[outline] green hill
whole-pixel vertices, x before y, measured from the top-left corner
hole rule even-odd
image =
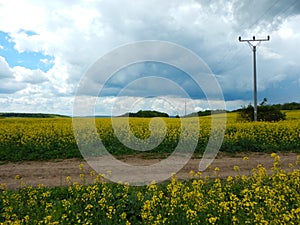
[[[9,112],[11,113],[0,113],[0,118],[67,118],[68,116],[56,114],[52,114],[38,113],[13,113]]]

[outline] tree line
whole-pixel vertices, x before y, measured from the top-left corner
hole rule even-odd
[[[281,120],[285,120],[286,118],[286,114],[281,110],[295,110],[300,109],[300,103],[292,102],[293,103],[277,104],[269,105],[267,104],[267,100],[268,99],[264,98],[257,108],[257,120],[260,121],[276,122]],[[247,106],[245,106],[240,109],[236,110],[238,113],[238,120],[245,121],[253,121],[254,119],[254,107],[250,104]]]

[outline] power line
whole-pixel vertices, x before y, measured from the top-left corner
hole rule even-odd
[[[259,15],[255,21],[246,27],[243,26],[246,25],[246,22],[242,23],[240,26],[242,30],[248,30],[254,26],[255,25],[259,23],[259,21],[268,15],[274,7],[279,7],[278,3],[280,3],[280,0],[276,0],[278,1],[274,1],[260,16]],[[232,48],[228,50],[226,54],[222,55],[224,56],[220,58],[216,64],[216,66],[220,66],[224,65],[224,60],[230,57],[232,59],[234,59],[238,54],[241,50],[235,51],[234,52],[235,48],[234,47],[230,47]],[[292,0],[294,1],[290,1],[288,5],[280,10],[275,10],[278,12],[272,16],[274,18],[279,15],[283,15],[284,16],[287,11],[298,3],[300,2],[297,0]]]
[[[246,26],[246,21],[240,25],[240,26],[242,30],[249,29],[254,26],[254,25],[258,23],[259,19],[260,20],[268,14],[273,7],[274,9],[275,5],[281,0],[278,0],[276,1],[261,14],[253,23],[244,28],[243,28],[245,24]],[[225,59],[232,54],[231,58],[233,58],[239,53],[237,52],[233,52],[234,48],[231,48],[231,50],[226,52],[228,53],[226,54],[222,57],[217,64],[218,65],[222,65],[222,63],[224,60]]]
[[[248,27],[247,29],[249,29],[255,25],[255,24],[259,24],[257,23],[264,18],[271,10],[271,9],[275,7],[275,5],[281,0],[278,0],[275,2],[263,13],[249,26]]]

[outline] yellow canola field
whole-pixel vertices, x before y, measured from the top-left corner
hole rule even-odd
[[[129,118],[129,127],[126,126],[127,118],[113,118],[113,127],[111,118],[97,118],[95,121],[98,133],[107,150],[116,155],[136,153],[135,151],[124,145],[124,142],[131,143],[142,143],[152,136],[153,143],[158,143],[151,152],[164,153],[170,153],[175,149],[180,138],[186,141],[198,141],[195,151],[201,153],[204,151],[210,136],[211,122],[210,117],[200,117],[200,127],[195,126],[195,118],[186,118],[182,119],[170,118],[166,118],[152,121],[150,118]],[[15,118],[13,119],[0,119],[0,161],[37,160],[44,159],[81,157],[74,136],[71,118],[39,119],[24,119]],[[220,150],[229,152],[252,151],[261,151],[265,152],[282,151],[300,151],[300,119],[298,115],[300,111],[291,112],[287,120],[274,123],[262,122],[253,123],[249,122],[237,122],[234,118],[233,114],[228,114],[228,118],[223,143]],[[84,132],[81,132],[81,139],[88,143],[92,141],[90,136]],[[181,128],[182,121],[190,125]]]

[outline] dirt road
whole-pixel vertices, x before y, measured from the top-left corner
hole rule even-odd
[[[8,189],[15,189],[19,188],[21,182],[34,186],[41,184],[51,187],[57,186],[68,185],[65,177],[70,176],[72,181],[83,182],[86,184],[93,182],[94,177],[90,176],[90,172],[94,170],[82,159],[65,159],[67,160],[44,161],[30,161],[14,163],[2,163],[0,166],[0,184],[5,183]],[[268,169],[272,167],[273,161],[270,154],[258,153],[249,153],[237,154],[233,156],[221,152],[208,169],[203,172],[203,176],[215,176],[214,171],[215,167],[219,167],[218,176],[224,177],[237,175],[237,172],[233,170],[233,166],[239,166],[240,169],[239,174],[247,175],[251,173],[252,168],[254,168],[259,164],[261,164]],[[141,155],[136,155],[134,156],[128,156],[121,158],[122,161],[129,164],[138,165],[153,164],[159,162],[161,159],[145,157]],[[179,179],[188,179],[190,170],[197,171],[200,160],[199,158],[192,158],[184,168],[179,171],[176,175]],[[295,165],[297,154],[295,153],[279,153],[282,168],[289,169],[289,164],[293,164],[299,170],[300,165]],[[80,177],[81,173],[85,174],[84,182]],[[83,166],[83,170],[78,169],[81,163]],[[248,157],[248,160],[243,160],[244,156]],[[17,174],[21,179],[15,179]]]

